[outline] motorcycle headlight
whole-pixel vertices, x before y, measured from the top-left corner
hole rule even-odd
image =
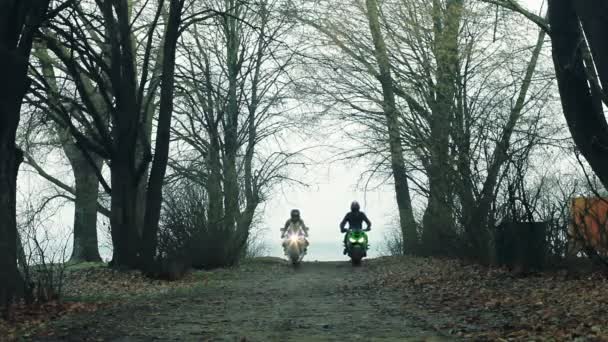
[[[364,243],[365,242],[365,238],[364,237],[360,237],[358,240],[359,243]]]
[[[357,239],[351,237],[350,239],[349,237],[349,241],[352,243],[358,242],[357,241]]]
[[[298,236],[296,235],[291,235],[289,238],[291,242],[297,242],[298,238]]]

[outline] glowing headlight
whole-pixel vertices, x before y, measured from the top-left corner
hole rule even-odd
[[[364,237],[360,237],[358,240],[359,243],[361,243],[365,242],[365,238]]]
[[[289,238],[291,242],[297,242],[298,240],[298,236],[296,235],[291,235]]]
[[[349,237],[349,241],[352,243],[358,242],[357,241],[357,239],[351,237],[350,239]]]

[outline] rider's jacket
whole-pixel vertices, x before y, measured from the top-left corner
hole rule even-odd
[[[301,219],[294,221],[292,219],[288,219],[285,224],[283,229],[281,230],[285,233],[291,224],[300,225],[305,232],[308,233],[308,227],[305,225],[303,220]]]
[[[349,223],[349,229],[359,230],[362,229],[362,222],[366,222],[368,230],[371,226],[371,223],[363,211],[352,211],[347,213],[344,218],[340,224],[340,229],[343,230],[346,224]]]

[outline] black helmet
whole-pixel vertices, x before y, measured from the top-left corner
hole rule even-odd
[[[358,202],[357,201],[353,201],[351,204],[351,211],[354,211],[355,212],[360,210],[360,206]]]
[[[294,219],[299,219],[300,217],[300,211],[297,209],[292,209],[291,212],[291,218]]]

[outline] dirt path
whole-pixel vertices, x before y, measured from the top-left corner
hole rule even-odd
[[[429,328],[410,318],[401,310],[393,292],[369,287],[368,279],[373,271],[373,263],[356,268],[345,262],[311,262],[294,269],[283,263],[271,262],[247,265],[225,272],[221,278],[189,290],[166,294],[151,300],[134,300],[89,314],[81,314],[65,317],[53,323],[56,336],[39,340],[100,340],[123,341],[174,340],[183,341],[441,341]]]

